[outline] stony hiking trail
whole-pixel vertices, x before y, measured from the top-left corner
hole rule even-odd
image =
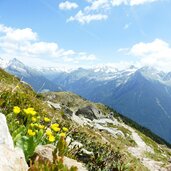
[[[144,153],[147,152],[154,153],[153,149],[145,143],[135,130],[128,126],[124,124],[121,125],[127,129],[132,132],[132,139],[136,142],[137,146],[135,147],[128,147],[128,151],[134,156],[140,159],[140,160],[143,164],[145,166],[151,171],[167,171],[167,169],[161,167],[162,163],[163,162],[159,162],[146,157],[144,157]]]

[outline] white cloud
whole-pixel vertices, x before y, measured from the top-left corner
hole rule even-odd
[[[112,7],[113,6],[118,6],[124,4],[125,5],[129,5],[129,0],[111,0]]]
[[[24,62],[26,58],[28,62],[29,60],[27,59],[33,59],[33,62],[39,60],[51,61],[51,63],[66,61],[67,58],[78,62],[85,61],[89,60],[90,61],[94,58],[95,60],[95,56],[84,52],[77,52],[73,50],[67,50],[60,48],[58,44],[54,42],[44,42],[39,40],[38,37],[37,33],[33,32],[32,29],[28,28],[20,29],[16,29],[2,25],[0,23],[0,57],[7,58],[11,58],[15,57],[20,59]]]
[[[59,8],[62,10],[69,10],[78,8],[78,4],[74,2],[64,1],[66,2],[62,2],[59,4]]]
[[[0,25],[0,32],[7,34],[3,38],[10,41],[22,41],[37,40],[37,33],[33,32],[32,29],[28,28],[22,29],[13,29],[9,27],[3,26],[5,25]]]
[[[157,0],[130,0],[130,3],[128,3],[132,6],[137,5],[141,5],[147,3],[151,3],[155,1],[159,1]]]
[[[109,17],[106,15],[98,13],[100,14],[88,14],[84,13],[81,11],[79,11],[75,16],[71,16],[67,21],[68,22],[73,21],[77,21],[81,23],[82,24],[90,23],[92,21],[96,21],[105,20]]]
[[[83,24],[89,23],[93,21],[107,20],[109,14],[109,10],[112,10],[112,8],[116,7],[121,5],[132,6],[142,5],[147,3],[151,3],[155,1],[160,1],[158,0],[84,0],[89,4],[83,8],[76,13],[75,16],[70,16],[67,20],[67,22],[72,21],[76,21]],[[62,9],[71,9],[71,8],[69,4],[70,4],[68,1],[60,3],[59,8]],[[129,25],[124,26],[127,28],[128,26]],[[77,3],[75,6],[76,9],[77,5]],[[74,4],[73,7],[74,9]]]
[[[103,9],[107,10],[105,9],[110,9],[115,6],[126,5],[132,6],[137,5],[141,5],[147,3],[151,3],[155,1],[160,1],[158,0],[85,0],[90,3],[90,5],[86,7],[85,8],[84,10],[88,11],[99,10]]]
[[[88,11],[97,10],[102,9],[106,9],[110,8],[110,4],[109,0],[97,0],[89,2],[91,3],[91,5],[84,8],[86,9],[83,10]]]
[[[141,42],[134,45],[129,50],[129,54],[139,57],[139,59],[142,66],[147,65],[154,66],[163,70],[170,70],[171,66],[171,46],[166,42],[160,39],[155,39],[155,40],[149,43],[145,43]]]

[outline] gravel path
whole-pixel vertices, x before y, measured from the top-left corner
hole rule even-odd
[[[163,162],[159,162],[146,157],[144,157],[144,152],[147,152],[154,153],[153,149],[147,145],[146,144],[141,138],[135,130],[128,126],[124,124],[120,125],[124,127],[127,129],[132,132],[132,137],[135,142],[136,142],[137,146],[135,147],[129,147],[128,150],[131,154],[137,158],[139,158],[141,162],[142,162],[145,167],[146,167],[151,171],[167,171],[167,169],[161,167],[162,163]]]

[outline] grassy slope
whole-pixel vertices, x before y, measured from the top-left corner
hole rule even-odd
[[[95,104],[69,92],[47,93],[49,94],[37,95],[31,88],[31,87],[26,84],[21,83],[19,79],[7,73],[0,69],[0,110],[6,114],[12,111],[13,106],[19,106],[22,108],[30,107],[34,107],[36,111],[40,112],[43,116],[45,114],[57,119],[59,123],[70,128],[71,132],[70,131],[71,136],[80,141],[84,144],[86,148],[90,150],[94,150],[92,144],[98,147],[103,147],[107,143],[102,141],[102,136],[107,140],[110,142],[110,146],[104,149],[109,151],[113,150],[118,153],[122,156],[122,160],[124,160],[124,164],[130,162],[132,170],[135,170],[135,166],[139,170],[146,170],[139,161],[130,155],[126,150],[127,145],[134,145],[134,142],[132,142],[128,139],[126,140],[121,137],[114,139],[108,134],[103,131],[102,135],[97,131],[93,131],[90,127],[82,127],[78,126],[65,117],[62,117],[61,112],[54,110],[47,105],[43,100],[47,100],[49,95],[54,95],[55,93],[55,98],[54,102],[60,102],[67,106],[73,110],[75,110],[79,107],[81,107],[89,105],[93,105],[97,107],[101,110],[106,114],[112,111],[114,111],[105,106],[101,104]],[[120,119],[123,119],[120,115],[115,112],[115,115]],[[143,133],[141,134],[147,139],[149,139]],[[136,128],[142,128],[137,125],[136,124]],[[124,119],[124,123],[128,121],[124,118]],[[128,123],[130,126],[130,119]],[[156,147],[156,142],[153,142],[155,145]],[[141,129],[139,130],[141,133]],[[76,131],[76,136],[75,134]]]

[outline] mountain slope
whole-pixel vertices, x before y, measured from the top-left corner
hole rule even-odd
[[[6,66],[6,70],[18,76],[27,82],[31,84],[36,91],[54,91],[64,89],[62,90],[71,91],[80,95],[86,98],[95,102],[101,102],[115,109],[124,115],[143,125],[147,127],[171,143],[171,137],[170,133],[171,127],[171,81],[170,73],[166,73],[162,72],[150,67],[145,67],[138,69],[133,66],[131,66],[123,70],[106,66],[99,67],[87,69],[79,68],[75,70],[69,70],[57,68],[32,69],[32,68],[24,66],[25,65],[15,59],[11,63],[7,64],[3,61],[3,66]]]
[[[14,58],[15,59],[10,60],[6,65],[6,66],[3,65],[2,67],[8,72],[15,75],[31,85],[32,85],[33,89],[40,92],[43,91],[47,91],[51,90],[52,91],[59,90],[58,86],[45,77],[40,73],[33,69],[24,65],[23,63],[18,60]]]
[[[91,71],[92,76],[88,74],[81,75],[80,72],[75,71],[74,73],[70,73],[61,80],[60,77],[54,81],[59,85],[63,86],[67,90],[74,92],[90,100],[97,102],[101,102],[110,106],[126,116],[147,127],[171,143],[171,137],[170,133],[171,127],[171,89],[169,75],[158,71],[154,69],[145,67],[135,71],[136,72],[128,71],[122,71],[115,73],[111,73],[112,77],[111,79],[102,79],[101,73],[96,73],[96,77],[99,74],[98,80]]]
[[[48,116],[52,120],[58,121],[60,126],[64,126],[69,128],[68,137],[70,139],[76,144],[82,145],[81,149],[86,153],[80,154],[80,148],[71,149],[70,154],[75,158],[85,163],[89,171],[90,170],[109,170],[112,168],[118,171],[120,166],[126,169],[133,170],[137,169],[141,171],[152,170],[150,171],[162,169],[165,171],[169,163],[168,159],[171,154],[170,149],[165,144],[163,140],[151,133],[151,135],[160,141],[162,145],[157,143],[143,133],[143,129],[135,123],[112,110],[108,107],[102,104],[92,102],[82,98],[80,96],[67,92],[52,92],[40,94],[36,94],[28,85],[23,83],[18,79],[0,69],[0,110],[8,116],[9,126],[12,121],[11,112],[14,106],[18,106],[21,108],[33,107],[37,112],[39,114]],[[91,109],[90,113],[76,114],[78,110],[81,110],[82,108]],[[97,114],[93,116],[92,111]],[[83,154],[87,157],[82,157]],[[130,126],[134,124],[134,127]]]
[[[140,72],[136,72],[132,78],[122,87],[116,92],[115,92],[111,98],[111,99],[115,99],[110,103],[110,106],[114,107],[120,112],[134,120],[139,123],[149,128],[157,134],[161,136],[169,141],[171,141],[170,131],[171,129],[171,104],[170,106],[171,98],[171,87],[164,85],[157,81],[149,80],[146,79]]]

